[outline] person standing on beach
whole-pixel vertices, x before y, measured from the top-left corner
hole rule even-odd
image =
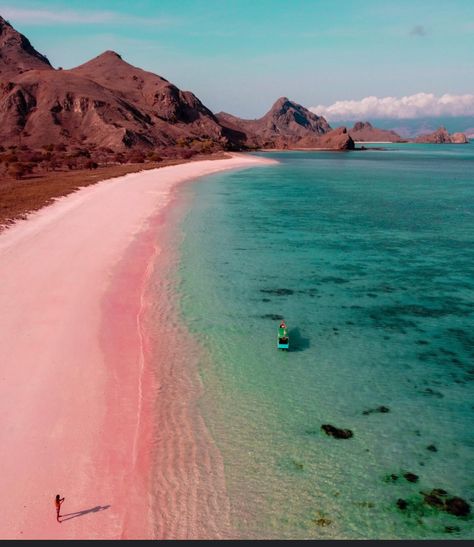
[[[55,504],[57,515],[57,521],[60,522],[62,522],[59,520],[60,516],[60,511],[61,505],[65,498],[60,498],[60,496],[61,495],[57,494],[55,500]]]

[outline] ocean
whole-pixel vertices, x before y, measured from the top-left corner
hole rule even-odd
[[[474,538],[474,194],[474,145],[383,144],[383,149],[347,152],[277,152],[257,154],[278,160],[279,164],[213,175],[180,188],[189,206],[181,223],[182,236],[175,282],[181,319],[201,350],[197,366],[202,388],[197,407],[222,457],[233,531],[239,538],[459,539]],[[458,496],[471,505],[471,515],[458,517],[446,511],[446,500]],[[277,351],[277,326],[283,317],[290,332],[290,352]],[[339,439],[325,433],[321,426],[327,424],[353,432],[351,438]],[[439,507],[428,496],[434,488],[446,491],[436,494]]]

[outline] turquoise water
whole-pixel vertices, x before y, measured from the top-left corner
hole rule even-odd
[[[474,509],[474,332],[474,148],[473,144],[462,146],[436,145],[384,145],[387,149],[336,153],[287,152],[266,154],[280,164],[211,176],[183,188],[193,205],[183,222],[184,237],[178,274],[181,316],[204,350],[199,370],[205,390],[199,408],[223,458],[233,527],[241,538],[474,538],[474,518],[454,516],[427,505],[421,493],[440,488],[469,502]],[[276,350],[276,334],[280,315],[285,318],[290,332],[291,352]],[[353,431],[350,439],[335,439],[320,429],[323,423]],[[402,477],[406,471],[419,475],[416,484]],[[396,507],[399,497],[409,502],[406,511]]]

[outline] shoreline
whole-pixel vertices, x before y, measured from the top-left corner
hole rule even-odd
[[[0,233],[7,229],[19,220],[24,220],[32,213],[53,203],[57,200],[84,187],[95,184],[102,181],[152,169],[157,169],[197,161],[207,160],[226,159],[231,157],[228,153],[223,152],[206,155],[196,155],[189,159],[166,159],[159,162],[131,163],[105,166],[101,166],[95,169],[67,170],[59,170],[27,177],[20,180],[8,179],[0,181]]]
[[[343,152],[351,152],[357,149],[345,149],[327,148],[320,147],[322,148],[294,148],[278,148],[260,149],[255,151],[260,152],[265,152],[263,153],[272,152],[283,152],[302,151],[306,151],[310,152],[315,151],[320,151]]]
[[[184,187],[184,183],[173,186],[170,205],[160,215],[157,233],[160,243],[160,252],[153,262],[154,268],[147,285],[147,291],[144,299],[147,304],[144,315],[144,323],[149,359],[148,376],[155,375],[155,396],[150,389],[147,400],[151,402],[155,426],[152,436],[156,449],[153,454],[149,488],[150,513],[153,530],[152,537],[166,539],[229,539],[236,536],[231,533],[230,505],[227,493],[222,456],[209,432],[200,412],[199,401],[204,391],[199,370],[199,364],[203,354],[198,340],[189,331],[181,316],[179,297],[179,282],[176,274],[180,261],[180,249],[183,238],[182,221],[194,203]],[[167,394],[156,397],[156,393]]]
[[[2,538],[35,539],[144,538],[153,536],[147,492],[152,454],[142,446],[152,440],[151,420],[156,386],[147,367],[150,349],[144,326],[146,307],[143,294],[152,273],[153,260],[163,249],[156,247],[156,230],[158,226],[166,233],[161,214],[171,207],[173,190],[178,184],[221,171],[269,164],[274,161],[244,154],[232,154],[232,159],[191,162],[111,179],[79,190],[17,223],[0,235],[0,271],[3,281],[0,291],[0,303],[4,312],[0,321],[0,355],[4,368],[0,384],[4,423],[0,436],[0,449],[5,472],[0,480],[3,495],[0,510],[0,534]],[[66,521],[57,524],[52,501],[56,492],[65,497],[62,511]]]

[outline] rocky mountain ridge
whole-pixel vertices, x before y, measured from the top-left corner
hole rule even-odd
[[[23,71],[35,69],[50,70],[54,70],[47,57],[41,54],[34,48],[26,37],[19,33],[4,19],[0,15],[0,77],[2,81],[10,75],[22,73]]]
[[[316,149],[321,148],[328,148],[342,150],[354,149],[354,143],[344,127],[334,131],[325,119],[313,113],[301,105],[290,100],[286,97],[281,97],[274,103],[269,111],[262,118],[251,120],[243,119],[224,112],[216,114],[217,119],[226,130],[228,134],[232,133],[241,145],[251,148],[279,149],[300,148]]]
[[[205,107],[194,94],[180,90],[163,78],[127,64],[117,53],[109,51],[76,68],[69,70],[53,69],[48,60],[34,49],[26,38],[16,31],[5,20],[0,19],[1,38],[0,47],[0,135],[3,145],[27,146],[37,148],[45,145],[86,146],[98,146],[116,151],[126,150],[134,147],[146,150],[184,149],[192,143],[197,151],[223,149],[231,145],[223,134],[223,130],[210,110]]]
[[[156,151],[169,157],[178,157],[221,150],[267,148],[291,148],[295,147],[348,149],[353,148],[353,143],[346,131],[338,129],[333,135],[327,121],[286,98],[279,99],[268,113],[258,120],[243,120],[230,115],[215,116],[192,92],[181,90],[163,77],[130,65],[113,51],[107,51],[87,62],[70,70],[54,69],[46,57],[35,50],[26,37],[19,33],[0,16],[0,139],[4,147],[25,147],[35,149],[42,147],[100,149],[116,153],[126,153],[132,149],[148,154]]]

